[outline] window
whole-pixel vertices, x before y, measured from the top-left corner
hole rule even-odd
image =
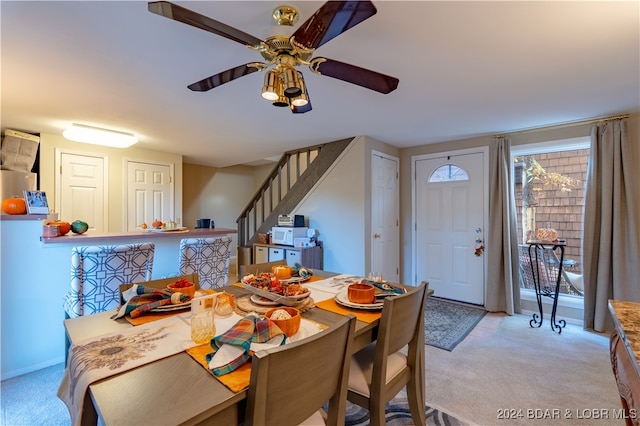
[[[460,181],[469,180],[467,172],[459,167],[452,164],[447,164],[441,166],[434,171],[430,176],[428,182],[432,183],[439,182]]]
[[[564,140],[534,145],[512,147],[514,174],[514,192],[518,221],[518,243],[524,244],[529,232],[534,233],[536,229],[549,226],[558,232],[559,238],[566,239],[564,270],[578,275],[582,275],[582,248],[584,193],[590,142],[588,137]],[[560,291],[564,292],[561,285]]]

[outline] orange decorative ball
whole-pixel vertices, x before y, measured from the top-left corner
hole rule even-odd
[[[2,201],[2,211],[8,214],[13,215],[26,214],[27,212],[26,203],[24,198],[15,197],[9,198]]]
[[[52,221],[54,222],[49,222],[48,225],[57,226],[58,226],[59,231],[59,236],[62,236],[67,234],[71,229],[71,224],[65,221]]]

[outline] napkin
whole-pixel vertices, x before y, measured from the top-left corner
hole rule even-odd
[[[286,336],[282,330],[268,318],[252,313],[240,320],[224,333],[213,338],[210,344],[214,351],[206,356],[209,367],[216,376],[227,374],[237,369],[249,360],[253,351],[283,345],[286,340]]]
[[[312,276],[314,272],[310,269],[303,266],[299,263],[296,262],[292,268],[292,276],[298,276],[302,278],[308,278]]]
[[[121,293],[125,301],[124,305],[120,307],[117,313],[110,318],[114,319],[121,318],[128,315],[132,318],[138,317],[160,306],[171,304],[178,304],[186,302],[190,300],[189,295],[181,293],[175,293],[167,289],[162,289],[147,287],[139,284],[134,284],[131,288]]]
[[[393,295],[398,295],[403,294],[407,291],[404,288],[396,287],[383,283],[369,280],[365,281],[380,290],[380,293],[376,293],[376,298],[382,298]]]

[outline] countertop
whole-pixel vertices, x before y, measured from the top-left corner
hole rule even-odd
[[[635,302],[621,301],[611,299],[609,302],[610,311],[622,338],[628,348],[630,348],[635,356],[635,368],[640,372],[639,366],[640,364],[640,303]]]
[[[71,232],[65,236],[45,238],[41,237],[42,244],[59,244],[70,243],[83,245],[88,244],[111,242],[116,240],[120,241],[137,240],[142,238],[152,240],[158,239],[181,238],[194,238],[215,237],[225,235],[236,234],[238,229],[232,228],[217,228],[197,229],[189,228],[185,230],[166,231],[162,232],[154,231],[143,231],[112,233],[93,233],[89,231],[83,234],[74,234]]]

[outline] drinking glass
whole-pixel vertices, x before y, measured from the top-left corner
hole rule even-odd
[[[215,295],[211,295],[203,297],[191,299],[191,339],[198,344],[204,344],[210,342],[216,334],[215,318],[214,311],[215,313],[216,300]]]

